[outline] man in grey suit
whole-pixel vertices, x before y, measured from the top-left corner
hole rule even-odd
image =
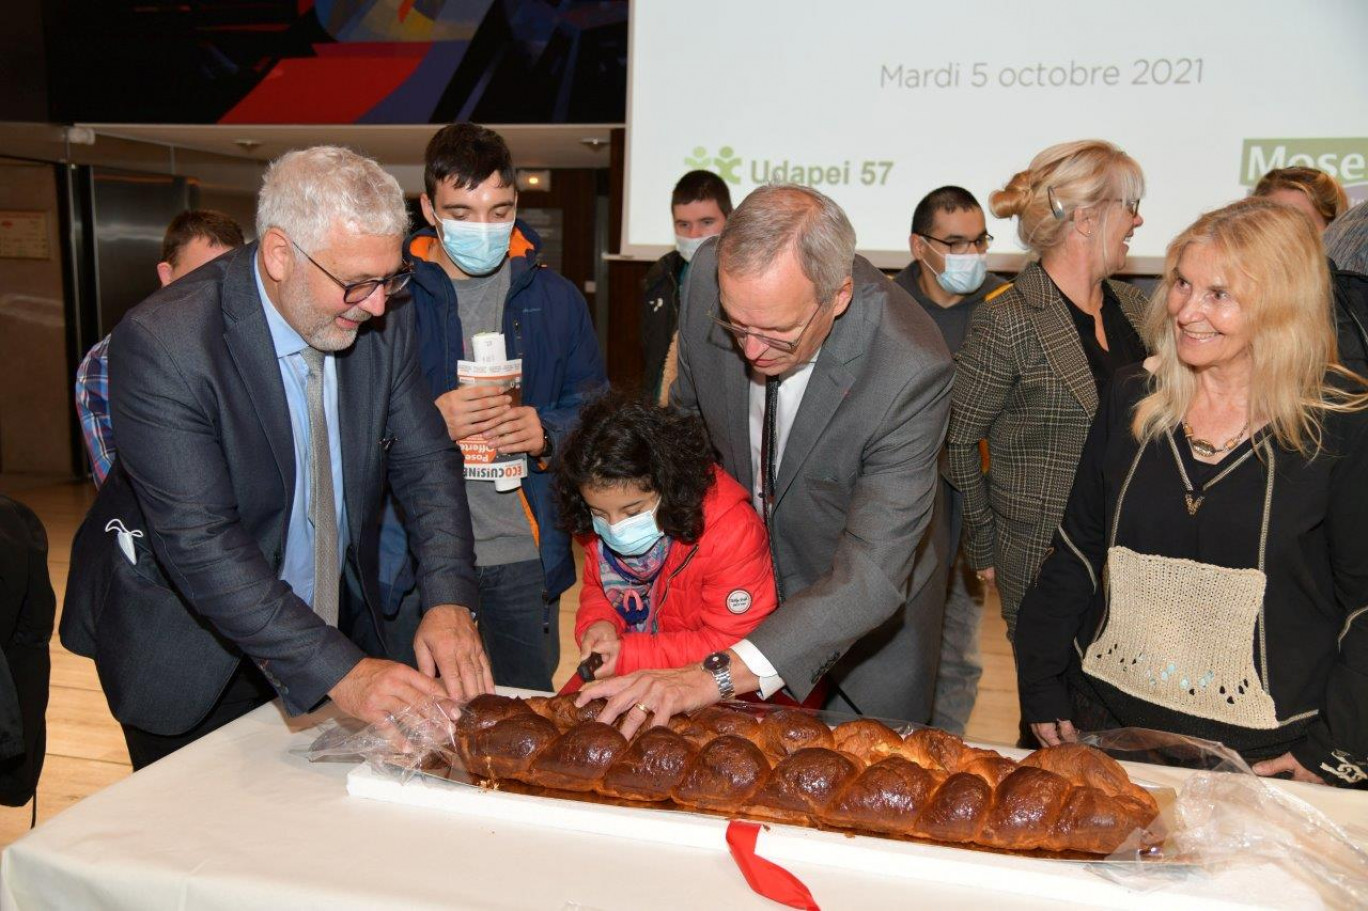
[[[948,542],[942,526],[930,524],[938,502],[937,456],[944,439],[953,369],[944,342],[926,313],[865,259],[855,255],[855,233],[841,208],[820,193],[797,185],[758,188],[734,211],[717,242],[706,243],[695,256],[680,316],[679,377],[672,391],[673,402],[701,413],[724,468],[751,491],[769,529],[782,605],[744,640],[698,665],[666,671],[645,671],[587,686],[581,702],[600,696],[609,698],[600,721],[626,714],[624,733],[738,693],[771,694],[782,686],[803,700],[824,677],[831,684],[827,707],[922,722],[929,718],[939,651]]]
[[[286,154],[267,169],[257,207],[258,242],[232,252],[149,298],[126,316],[112,334],[111,405],[120,433],[118,458],[76,538],[60,635],[71,651],[94,658],[113,714],[122,723],[135,769],[149,763],[278,695],[290,713],[308,712],[329,696],[347,713],[372,723],[432,695],[470,696],[493,687],[470,609],[476,602],[472,539],[458,453],[450,442],[419,370],[412,307],[388,305],[409,279],[400,253],[408,219],[400,187],[375,162],[341,148],[319,147]],[[415,639],[419,670],[388,660],[377,591],[376,538],[386,480],[404,505],[420,572],[424,615]]]

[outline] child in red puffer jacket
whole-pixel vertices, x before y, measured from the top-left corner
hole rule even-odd
[[[598,679],[643,669],[680,667],[725,649],[749,634],[778,604],[767,532],[746,491],[715,463],[701,420],[674,409],[656,406],[614,392],[586,405],[556,464],[554,486],[563,523],[585,548],[585,566],[575,631],[583,659],[595,653],[604,659],[595,674]]]

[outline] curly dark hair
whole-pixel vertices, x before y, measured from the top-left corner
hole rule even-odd
[[[583,407],[578,427],[569,436],[555,463],[553,487],[563,528],[576,535],[593,533],[592,517],[579,489],[583,486],[599,486],[634,482],[662,496],[655,520],[666,536],[689,543],[696,541],[704,531],[703,498],[713,483],[712,470],[715,460],[701,420],[677,409],[657,406],[614,389]]]

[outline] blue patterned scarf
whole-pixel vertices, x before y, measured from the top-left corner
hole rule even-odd
[[[651,598],[655,580],[663,568],[671,543],[670,537],[663,535],[652,548],[640,556],[628,557],[616,554],[600,539],[599,564],[601,584],[606,597],[631,631],[638,632],[646,630],[651,613]]]

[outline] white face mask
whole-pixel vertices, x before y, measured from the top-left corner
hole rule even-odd
[[[676,248],[681,256],[686,262],[690,262],[701,245],[713,235],[702,236],[691,238],[676,234],[675,239]]]
[[[501,265],[508,252],[514,221],[481,223],[438,218],[438,232],[447,255],[461,271],[470,276],[483,276],[491,273]]]
[[[592,516],[592,523],[596,533],[611,550],[623,556],[640,556],[653,547],[663,534],[657,523],[655,518],[660,502],[659,497],[651,509],[623,519],[616,523],[610,525],[604,517]]]
[[[972,293],[981,287],[986,277],[986,254],[948,254],[944,255],[945,269],[938,273],[926,260],[922,260],[924,266],[932,271],[941,287],[949,293],[963,295]]]

